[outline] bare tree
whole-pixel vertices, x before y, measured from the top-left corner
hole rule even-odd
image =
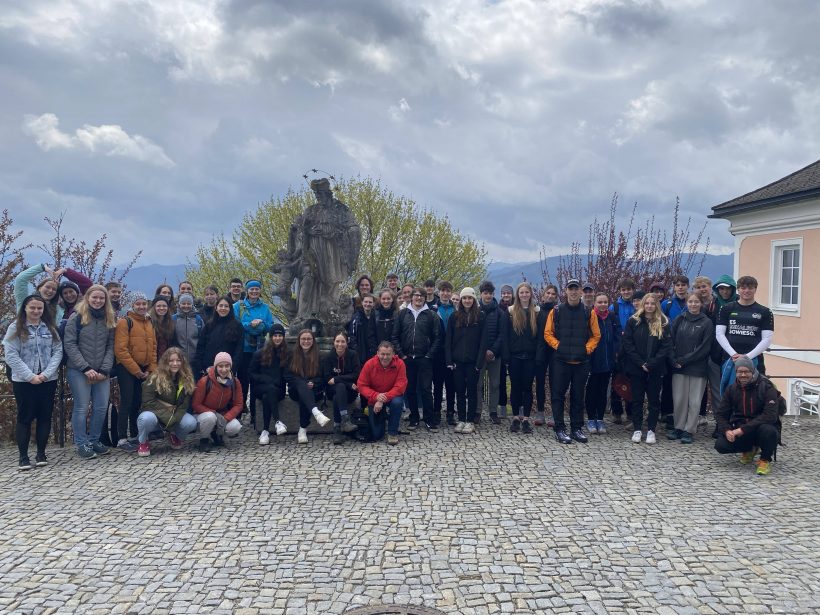
[[[12,231],[13,220],[9,215],[8,209],[4,209],[0,218],[0,288],[2,292],[0,296],[0,337],[4,333],[7,325],[14,316],[16,309],[13,288],[15,278],[25,266],[23,251],[31,247],[30,243],[22,246],[19,241],[24,231]]]

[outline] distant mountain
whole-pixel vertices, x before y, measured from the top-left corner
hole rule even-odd
[[[185,278],[185,265],[167,265],[151,264],[153,265],[138,266],[133,268],[123,280],[129,291],[142,291],[150,297],[160,284],[166,283],[172,286],[176,295],[176,290],[180,281]]]
[[[514,286],[525,279],[536,285],[543,284],[543,279],[540,261],[513,264],[505,263],[492,263],[488,268],[488,278],[492,280],[497,288],[504,284],[510,284]],[[692,279],[697,275],[705,275],[715,281],[722,274],[732,274],[734,264],[733,255],[713,255],[707,254],[700,271],[690,271],[685,273]],[[547,258],[546,262],[550,273],[555,276],[561,257],[555,256]]]

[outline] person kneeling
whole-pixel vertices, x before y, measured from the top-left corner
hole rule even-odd
[[[743,355],[735,361],[736,381],[725,390],[716,417],[719,435],[714,447],[720,454],[741,453],[740,462],[746,464],[752,462],[759,448],[760,456],[756,471],[757,475],[767,475],[779,440],[779,393],[772,383],[757,371],[752,361]]]
[[[407,387],[406,364],[395,354],[392,342],[382,341],[378,348],[376,356],[371,358],[364,364],[357,382],[358,392],[368,400],[368,418],[372,441],[378,441],[385,435],[385,420],[387,420],[388,445],[396,445],[399,441],[399,427],[404,404],[403,396]]]
[[[149,435],[160,426],[167,432],[171,447],[177,449],[182,448],[182,440],[197,429],[197,420],[187,412],[195,386],[190,366],[182,350],[177,347],[171,347],[164,352],[159,361],[156,369],[142,385],[142,410],[137,419],[139,445],[137,450],[138,456],[150,456]]]
[[[216,446],[224,446],[224,434],[234,438],[242,428],[238,419],[244,404],[242,387],[238,380],[232,377],[232,356],[226,352],[220,352],[215,357],[214,364],[197,383],[191,406],[197,422],[200,436],[199,449],[205,453],[211,450],[211,438]]]

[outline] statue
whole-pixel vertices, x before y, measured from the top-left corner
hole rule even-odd
[[[273,293],[282,299],[282,308],[289,319],[291,332],[297,331],[308,323],[322,322],[325,336],[346,325],[352,315],[352,303],[349,297],[341,295],[341,290],[357,269],[361,240],[360,228],[348,207],[334,197],[327,178],[310,181],[317,201],[295,219],[289,230],[287,249],[279,252],[279,261],[272,271],[279,276],[279,284]],[[296,298],[291,290],[296,282]]]

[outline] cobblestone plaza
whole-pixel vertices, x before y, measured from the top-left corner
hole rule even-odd
[[[236,613],[337,614],[369,605],[416,605],[464,615],[499,613],[654,613],[665,615],[706,613],[817,613],[820,609],[820,458],[818,421],[805,418],[798,429],[786,420],[784,442],[770,476],[758,477],[735,456],[718,456],[704,427],[692,446],[667,441],[661,431],[657,446],[631,444],[627,429],[611,425],[609,435],[591,436],[589,445],[559,446],[543,426],[531,436],[509,433],[505,426],[482,424],[475,436],[420,431],[403,437],[400,445],[350,443],[333,447],[330,436],[312,436],[307,446],[298,446],[293,435],[261,448],[247,428],[224,449],[204,455],[190,440],[180,452],[158,444],[149,459],[119,452],[82,462],[71,449],[49,449],[49,466],[23,473],[16,470],[17,450],[7,444],[0,450],[2,502],[0,532],[0,611],[7,613]]]

